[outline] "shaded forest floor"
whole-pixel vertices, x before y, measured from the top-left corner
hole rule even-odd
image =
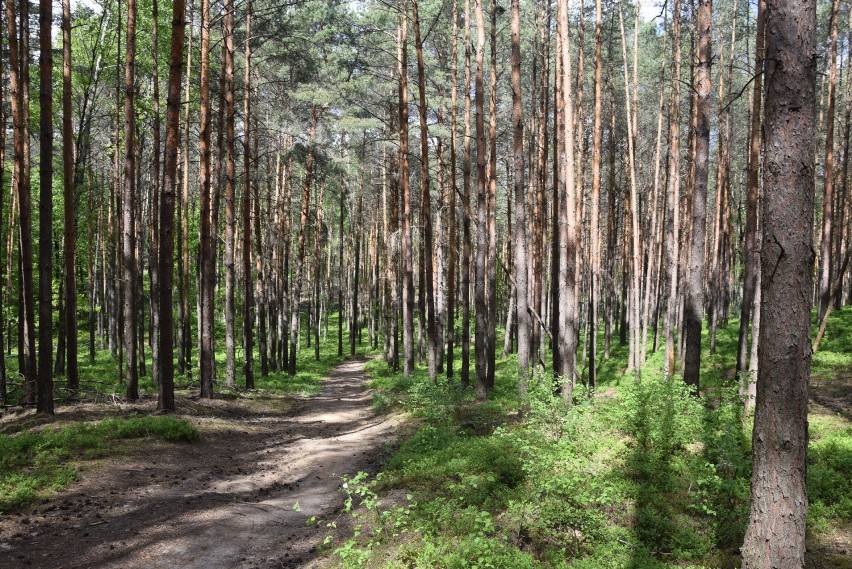
[[[107,457],[79,462],[80,479],[40,504],[0,516],[0,567],[77,568],[114,567],[184,567],[223,568],[298,567],[309,566],[325,533],[305,522],[310,518],[333,521],[342,507],[341,476],[376,470],[394,436],[397,417],[375,416],[362,371],[366,360],[359,358],[337,365],[322,383],[318,394],[307,397],[280,396],[264,392],[224,395],[208,402],[185,396],[178,399],[179,417],[197,427],[200,437],[194,444],[144,439],[112,448]],[[150,399],[134,405],[80,404],[60,407],[50,429],[115,415],[148,415],[156,403]],[[4,419],[3,430],[38,429],[30,415]]]

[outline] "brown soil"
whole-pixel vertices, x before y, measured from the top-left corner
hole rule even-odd
[[[318,547],[328,532],[323,521],[337,518],[344,502],[340,475],[376,471],[399,425],[399,418],[375,416],[370,407],[371,395],[364,385],[363,358],[340,364],[324,382],[320,395],[293,401],[278,399],[180,401],[186,417],[199,427],[202,439],[193,445],[158,443],[138,445],[125,455],[85,466],[78,482],[35,508],[0,518],[0,567],[75,568],[283,568],[312,566],[319,556]],[[102,417],[107,409],[90,406],[71,407],[58,415],[58,420]],[[321,522],[306,524],[315,515]]]

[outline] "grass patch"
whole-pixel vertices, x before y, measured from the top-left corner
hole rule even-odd
[[[61,489],[76,478],[77,473],[73,461],[94,459],[115,453],[116,441],[145,438],[165,440],[171,442],[194,442],[198,436],[198,430],[187,421],[165,416],[151,416],[138,418],[108,419],[93,423],[81,423],[58,429],[48,427],[35,431],[28,431],[10,435],[0,434],[0,513],[6,513],[20,508],[36,500],[47,492]]]

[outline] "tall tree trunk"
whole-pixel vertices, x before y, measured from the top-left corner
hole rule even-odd
[[[152,97],[153,120],[152,125],[152,155],[153,169],[151,183],[151,214],[149,248],[149,267],[151,310],[151,325],[150,329],[152,364],[152,381],[155,386],[159,385],[160,362],[159,355],[159,272],[159,230],[161,179],[161,128],[160,105],[159,76],[159,17],[158,0],[152,0],[152,40],[155,47],[152,53],[153,60],[152,77],[153,88]],[[90,353],[90,358],[94,359],[94,355]]]
[[[407,379],[414,371],[414,317],[413,313],[414,303],[412,246],[411,241],[411,196],[409,174],[408,143],[408,121],[409,117],[408,104],[407,38],[408,32],[408,0],[404,0],[397,39],[398,69],[399,84],[398,89],[399,105],[398,103],[400,136],[400,173],[402,193],[402,226],[401,249],[403,266],[402,285],[403,361],[403,374]]]
[[[531,320],[528,309],[528,284],[526,224],[524,174],[525,170],[523,140],[524,129],[521,78],[520,15],[519,0],[511,0],[511,67],[513,140],[513,164],[514,172],[513,185],[515,214],[514,241],[514,270],[518,333],[518,391],[522,398],[526,396],[529,370],[529,361],[531,345]]]
[[[492,0],[491,5],[490,24],[489,123],[488,140],[489,144],[488,181],[488,190],[486,202],[488,242],[486,266],[487,272],[486,304],[488,308],[486,333],[487,390],[493,389],[495,382],[497,306],[497,274],[496,269],[497,259],[496,216],[497,173],[497,38],[497,0]]]
[[[225,145],[226,157],[225,180],[225,247],[224,256],[225,278],[225,308],[226,386],[230,388],[235,387],[235,255],[235,187],[236,183],[235,150],[235,123],[234,96],[235,83],[234,70],[234,0],[225,0],[223,24],[224,41],[225,107]]]
[[[183,47],[185,31],[185,0],[174,0],[167,94],[167,105],[163,192],[160,211],[160,242],[159,261],[160,292],[159,303],[160,317],[159,348],[161,365],[158,404],[158,409],[165,411],[174,411],[174,350],[173,303],[174,241],[174,216],[176,196],[177,170],[177,157],[179,142],[181,65],[183,58]]]
[[[430,379],[434,384],[437,380],[438,342],[436,326],[435,305],[435,295],[433,273],[433,251],[434,247],[433,238],[430,188],[427,111],[425,69],[423,54],[423,44],[420,31],[420,22],[418,4],[418,0],[412,0],[418,80],[421,158],[420,184],[421,182],[420,217],[423,230],[424,265],[423,269],[425,289],[426,315],[426,333],[428,344],[428,367]]]
[[[710,0],[699,0],[697,13],[698,53],[697,86],[697,126],[694,159],[695,163],[692,202],[692,235],[687,278],[685,313],[685,330],[684,381],[698,395],[701,352],[701,336],[704,307],[706,207],[710,138],[711,44],[712,5]]]
[[[575,312],[576,308],[575,287],[576,227],[574,157],[574,129],[571,62],[569,35],[568,0],[558,0],[557,4],[559,28],[561,39],[560,45],[562,60],[562,95],[564,102],[563,141],[565,179],[559,214],[559,243],[563,253],[559,255],[559,335],[560,355],[562,383],[561,391],[563,399],[570,402],[573,396],[576,356]]]
[[[5,82],[0,88],[0,247],[3,243],[3,209],[4,203],[3,190],[5,186],[6,132],[7,125],[5,109]],[[8,324],[5,317],[4,302],[4,292],[0,291],[0,406],[7,404],[8,391],[6,365],[6,346],[4,338]],[[2,35],[5,30],[4,25],[5,9],[0,9],[0,44],[2,44]],[[5,63],[3,57],[2,49],[0,49],[0,77],[5,77]],[[0,282],[3,282],[4,273],[0,271]],[[11,257],[11,250],[7,248],[7,255]],[[9,232],[11,238],[12,228],[10,222]],[[7,285],[6,290],[8,294],[11,287]],[[4,269],[0,263],[0,270]],[[14,187],[12,193],[14,196]]]
[[[457,227],[456,212],[457,174],[456,138],[457,122],[458,60],[458,0],[452,0],[452,42],[450,124],[450,187],[448,191],[448,256],[447,279],[446,314],[446,337],[447,345],[446,368],[447,379],[452,380],[454,375],[455,324],[456,304],[456,275],[458,260]]]
[[[672,12],[672,39],[674,66],[672,74],[669,110],[670,127],[669,138],[669,177],[667,203],[667,225],[666,250],[669,273],[669,291],[665,324],[666,346],[664,373],[670,376],[675,372],[674,330],[676,322],[678,298],[678,262],[680,255],[679,241],[680,237],[680,114],[681,48],[681,19],[680,15],[681,5],[680,0],[674,0]]]
[[[296,372],[296,358],[297,354],[302,282],[304,270],[306,247],[306,236],[308,229],[308,220],[314,164],[313,148],[309,146],[305,164],[305,176],[301,206],[300,223],[300,230],[299,234],[295,276],[293,284],[290,331],[290,338],[289,375],[294,376]],[[319,110],[315,104],[311,110],[309,133],[309,144],[313,145],[318,119]]]
[[[180,200],[177,209],[177,219],[179,226],[179,239],[177,247],[178,263],[178,331],[177,336],[178,358],[178,372],[181,376],[187,372],[190,358],[191,342],[189,331],[190,316],[189,311],[189,246],[188,242],[189,226],[189,186],[191,164],[189,158],[189,147],[191,106],[193,43],[194,0],[189,0],[189,19],[185,75],[183,139],[180,151],[182,159],[182,179]]]
[[[79,387],[77,327],[76,247],[76,234],[74,208],[75,201],[74,174],[74,155],[72,119],[71,60],[71,15],[70,0],[62,0],[63,63],[62,88],[62,135],[64,215],[64,258],[65,330],[67,346],[67,367],[66,378],[68,391],[74,396]]]
[[[484,57],[485,33],[482,0],[475,0],[474,7],[477,33],[475,59],[475,116],[477,176],[477,242],[475,272],[475,344],[474,348],[476,379],[476,398],[481,399],[487,398],[488,380],[487,342],[488,328],[488,314],[486,281],[487,275],[486,258],[488,241],[487,228],[487,176],[486,172],[487,158],[484,99]]]
[[[199,145],[200,161],[199,166],[200,188],[200,292],[201,311],[200,328],[200,352],[199,356],[200,376],[200,393],[202,398],[210,398],[213,394],[214,352],[215,348],[214,325],[214,295],[215,277],[213,237],[214,231],[211,214],[211,140],[210,85],[209,71],[210,63],[210,0],[201,0],[201,50],[200,73],[200,122]]]
[[[26,141],[28,134],[28,107],[25,96],[27,75],[20,50],[27,52],[19,44],[18,27],[16,23],[16,10],[14,0],[6,0],[6,16],[8,35],[8,49],[10,65],[10,92],[14,139],[14,167],[13,176],[19,212],[20,276],[19,283],[20,297],[19,340],[19,359],[24,365],[19,367],[25,381],[23,403],[32,403],[32,391],[37,379],[37,372],[35,358],[34,295],[32,245],[31,199],[27,164],[29,160]],[[23,2],[20,15],[21,22],[27,22],[28,10]],[[10,223],[10,236],[13,229]]]
[[[248,0],[245,13],[246,36],[244,50],[243,115],[244,126],[243,141],[243,158],[244,162],[243,175],[243,230],[242,263],[244,283],[243,291],[244,295],[243,339],[244,359],[244,368],[245,384],[247,389],[254,389],[254,330],[255,304],[251,254],[252,250],[251,207],[251,188],[252,184],[251,171],[251,134],[252,130],[251,109],[251,30],[252,2]]]
[[[833,0],[830,27],[830,54],[828,62],[828,86],[825,139],[824,185],[822,221],[819,255],[819,300],[818,321],[821,320],[827,309],[830,301],[833,263],[832,242],[834,215],[834,171],[835,161],[834,157],[835,105],[835,97],[837,77],[837,42],[838,26],[837,22],[840,0]]]
[[[470,22],[470,0],[465,0],[465,79],[464,88],[465,98],[464,121],[463,158],[463,246],[461,275],[462,301],[462,349],[461,382],[464,387],[468,387],[470,380],[470,284],[472,252],[470,193],[471,187],[471,128],[470,122],[471,100],[470,94],[471,80],[471,45]]]
[[[741,303],[736,370],[738,377],[743,377],[743,385],[748,381],[743,375],[747,368],[749,353],[748,333],[755,293],[757,286],[756,282],[759,269],[759,234],[757,228],[758,221],[761,129],[761,111],[763,92],[764,38],[766,0],[759,0],[756,27],[755,66],[748,154],[747,183],[747,201],[743,248],[743,295]]]
[[[39,168],[39,339],[38,366],[38,389],[37,412],[54,414],[53,395],[53,312],[52,308],[53,262],[53,130],[52,45],[51,29],[52,23],[52,0],[39,0],[39,32],[40,54],[39,58],[40,86],[39,101],[40,105],[39,144],[40,159]]]
[[[595,34],[594,91],[592,179],[590,203],[590,260],[591,270],[589,292],[589,359],[588,384],[590,389],[594,390],[597,382],[596,358],[597,354],[597,327],[598,313],[600,257],[599,219],[601,180],[602,113],[602,4],[601,0],[595,0]]]
[[[810,375],[811,351],[809,331],[814,256],[812,245],[814,194],[813,158],[815,150],[814,132],[816,67],[816,2],[812,0],[795,3],[778,0],[768,0],[766,15],[766,102],[763,151],[767,166],[764,171],[763,247],[761,253],[761,332],[756,409],[753,438],[753,462],[750,515],[742,549],[744,568],[785,567],[803,567],[805,559],[805,527],[807,506],[806,481],[808,380]]]

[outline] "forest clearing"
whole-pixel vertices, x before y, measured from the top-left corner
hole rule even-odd
[[[849,160],[852,118],[852,3],[847,0],[191,0],[2,0],[0,26],[0,567],[108,567],[729,568],[852,568],[852,229]]]

